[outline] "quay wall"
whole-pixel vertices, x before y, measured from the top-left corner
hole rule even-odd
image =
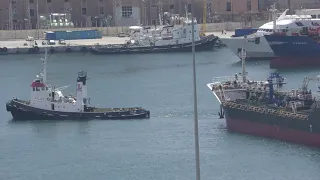
[[[89,27],[87,28],[75,28],[47,29],[43,29],[35,30],[37,29],[27,30],[0,30],[0,40],[9,40],[20,39],[24,39],[28,36],[36,37],[34,38],[37,39],[44,39],[45,37],[44,33],[47,31],[55,31],[62,30],[60,31],[67,30],[73,31],[80,30],[87,30],[92,29],[99,30],[101,31],[103,36],[116,36],[118,33],[123,32],[127,33],[129,31],[129,27]],[[213,32],[225,30],[228,31],[233,31],[237,28],[242,28],[246,26],[252,27],[253,28],[257,28],[267,22],[265,21],[253,21],[255,22],[251,22],[246,25],[244,23],[240,22],[234,22],[214,23],[210,23],[206,24],[206,32]]]

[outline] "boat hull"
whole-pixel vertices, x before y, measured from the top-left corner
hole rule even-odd
[[[187,43],[183,44],[176,45],[160,46],[132,46],[112,47],[113,46],[108,47],[96,46],[92,47],[91,52],[91,53],[96,54],[133,54],[148,53],[179,52],[191,52],[192,50],[192,43]],[[213,50],[214,47],[218,38],[218,37],[211,35],[210,35],[196,42],[195,43],[195,50],[198,51],[208,51]]]
[[[267,41],[264,37],[265,36],[261,36],[259,37],[247,37],[249,38],[240,37],[232,38],[234,37],[226,38],[221,38],[222,43],[226,45],[228,48],[230,50],[236,55],[240,58],[241,58],[241,48],[243,47],[246,51],[246,59],[248,60],[263,59],[270,59],[274,57],[274,54]]]
[[[227,129],[231,131],[250,135],[263,137],[286,141],[301,144],[320,147],[320,134],[318,130],[317,131],[318,124],[314,124],[308,120],[294,119],[286,117],[281,117],[273,115],[262,113],[254,112],[250,112],[223,106],[224,112],[226,119]],[[313,124],[314,127],[310,129],[310,124]]]
[[[273,58],[270,62],[270,68],[291,68],[306,66],[304,67],[311,66],[320,66],[320,45],[314,40],[308,37],[304,36],[289,36],[269,35],[265,35],[266,38],[277,58]]]
[[[14,120],[89,120],[93,119],[110,120],[115,120],[138,119],[146,119],[150,117],[150,111],[140,108],[134,112],[130,111],[105,112],[64,112],[47,110],[36,108],[20,102],[16,100],[12,100],[6,104],[6,110],[11,113]]]

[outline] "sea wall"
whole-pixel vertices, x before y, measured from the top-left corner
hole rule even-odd
[[[31,36],[36,38],[43,39],[45,38],[44,32],[49,31],[68,30],[72,31],[73,30],[85,30],[94,29],[99,30],[101,31],[103,36],[114,36],[118,34],[120,32],[128,32],[128,27],[92,27],[90,28],[76,28],[54,29],[26,30],[0,30],[0,40],[9,40],[20,39],[24,39],[28,36]],[[249,26],[253,28],[256,28],[260,26],[265,23],[267,22],[263,21],[255,21],[245,25],[244,23],[240,22],[235,22],[213,23],[208,23],[206,26],[206,31],[209,32],[213,32],[225,30],[228,31],[233,31],[237,28],[242,28],[246,26]]]

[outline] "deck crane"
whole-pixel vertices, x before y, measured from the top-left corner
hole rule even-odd
[[[208,14],[208,12],[210,16],[211,7],[211,3],[210,1],[212,0],[203,0],[204,4],[203,7],[204,5],[203,10],[203,21],[200,33],[200,36],[205,36],[206,28],[206,23],[208,16],[209,18]]]
[[[319,81],[320,81],[320,75],[319,75],[315,77],[305,77],[303,81],[302,87],[302,91],[307,92],[308,90],[308,86],[309,82],[314,80]],[[318,87],[320,90],[319,84]]]

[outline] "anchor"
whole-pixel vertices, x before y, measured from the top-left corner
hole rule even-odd
[[[224,118],[224,114],[222,106],[220,106],[220,112],[218,112],[219,118],[219,119],[223,119]]]

